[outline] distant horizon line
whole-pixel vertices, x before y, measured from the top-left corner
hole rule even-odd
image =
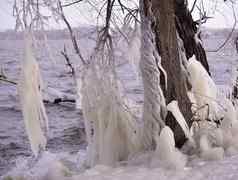
[[[213,27],[203,26],[202,29],[217,30],[229,30],[234,28],[231,27],[221,27],[223,28],[217,27]],[[42,30],[35,30],[38,31],[43,31],[47,32],[52,31],[61,31],[68,30],[66,26],[65,28],[53,28]],[[23,32],[23,30],[16,30],[13,28],[9,28],[5,29],[0,29],[0,33],[9,32]],[[97,27],[96,25],[84,24],[81,25],[76,27],[77,26],[71,27],[74,29],[85,27]],[[235,27],[235,30],[238,30],[238,27]]]

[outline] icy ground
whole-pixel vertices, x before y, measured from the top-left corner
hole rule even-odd
[[[80,163],[85,156],[82,150],[79,155],[57,154],[52,154],[46,151],[41,158],[34,166],[30,168],[31,159],[18,159],[17,164],[19,165],[9,173],[14,177],[32,180],[96,180],[131,180],[129,179],[138,180],[187,180],[191,179],[196,180],[238,180],[238,156],[228,157],[220,161],[202,161],[197,157],[190,157],[189,162],[185,168],[176,170],[172,169],[164,168],[162,164],[154,159],[152,160],[152,154],[142,155],[139,158],[126,162],[120,164],[116,167],[111,167],[102,165],[98,165],[91,169],[83,169],[80,167]]]
[[[82,120],[81,113],[75,110],[72,104],[63,104],[63,106],[48,105],[47,109],[50,121],[50,127],[52,132],[49,138],[48,152],[44,153],[37,162],[30,156],[30,150],[27,138],[24,131],[22,118],[19,110],[15,88],[11,85],[0,83],[0,165],[0,176],[7,173],[19,178],[24,177],[27,179],[44,179],[48,180],[69,179],[82,180],[93,179],[97,180],[106,179],[155,179],[208,179],[215,180],[238,179],[238,156],[226,157],[220,161],[203,161],[198,157],[188,157],[188,162],[185,168],[177,170],[164,168],[160,161],[155,158],[153,154],[139,155],[134,159],[127,162],[123,162],[114,168],[101,165],[96,166],[92,169],[86,169],[82,166],[82,162],[85,157],[85,145],[84,136],[81,124]],[[43,74],[46,80],[46,86],[55,88],[65,93],[70,94],[74,94],[72,78],[66,73],[69,72],[59,51],[63,49],[63,42],[70,48],[70,42],[67,40],[54,40],[49,42],[54,50],[53,54],[54,60],[51,61],[43,45],[40,53],[38,54]],[[232,82],[232,75],[235,69],[235,65],[238,60],[238,56],[235,52],[232,40],[227,46],[218,53],[210,52],[207,53],[211,71],[216,83],[220,89],[220,95],[224,96],[228,94],[229,88]],[[22,56],[22,41],[11,41],[1,40],[0,47],[0,63],[4,68],[6,75],[16,80],[19,72],[19,61]],[[127,93],[130,98],[141,105],[142,90],[141,85],[137,83],[130,67],[123,64],[119,70],[120,77],[125,84]],[[204,43],[207,50],[215,49],[225,38],[226,34],[212,32],[204,38]],[[88,39],[80,41],[80,45],[83,49],[83,54],[90,53],[86,50],[92,47],[92,40]],[[81,148],[80,153],[76,154],[77,150]],[[118,57],[123,56],[119,52]],[[80,133],[77,132],[80,128]],[[9,171],[10,167],[13,170]],[[54,67],[52,72],[52,66]]]

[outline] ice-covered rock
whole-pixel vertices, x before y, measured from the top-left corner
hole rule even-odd
[[[175,144],[174,135],[171,129],[167,126],[165,126],[162,130],[157,140],[157,147],[155,152],[155,156],[158,156],[158,159],[152,159],[152,163],[154,167],[157,163],[158,163],[165,167],[177,169],[182,169],[185,167],[186,163],[186,159],[185,155],[181,153],[177,148],[176,150]]]

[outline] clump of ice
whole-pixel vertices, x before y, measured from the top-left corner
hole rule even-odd
[[[221,103],[223,107],[223,111],[219,112],[220,119],[216,119],[217,121],[216,123],[212,121],[211,122],[207,121],[199,121],[194,124],[198,124],[198,126],[194,127],[194,138],[197,145],[197,152],[199,152],[200,157],[205,160],[220,160],[224,158],[224,156],[232,156],[238,153],[238,143],[237,139],[238,131],[237,132],[238,127],[236,111],[235,107],[229,99],[224,99],[224,100],[219,103]]]
[[[217,98],[217,89],[215,84],[202,65],[199,61],[197,61],[195,56],[192,56],[189,60],[187,67],[189,74],[190,81],[192,85],[192,89],[191,93],[193,93],[196,101],[197,110],[197,114],[198,114],[200,119],[203,120],[207,119],[207,118],[211,119],[215,119],[218,109],[216,100]]]
[[[152,163],[152,166],[155,166],[159,164],[165,167],[175,169],[182,169],[185,167],[186,163],[186,156],[179,151],[175,146],[175,143],[173,131],[167,126],[165,126],[161,131],[161,132],[157,140],[157,146],[155,151],[154,156],[151,163]]]
[[[221,147],[212,147],[209,141],[207,136],[206,135],[202,135],[200,139],[200,148],[201,154],[200,152],[201,157],[205,160],[222,160],[224,155],[224,149]]]

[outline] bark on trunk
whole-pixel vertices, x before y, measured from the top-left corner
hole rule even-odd
[[[236,67],[235,80],[232,91],[232,97],[233,101],[237,101],[238,97],[238,67]],[[235,39],[235,41],[234,41],[237,53],[238,53],[238,35]]]
[[[195,38],[194,37],[198,30],[196,21],[194,22],[191,14],[185,2],[185,0],[174,0],[175,8],[175,20],[177,32],[178,32],[180,37],[183,41],[187,59],[195,55],[197,60],[201,62],[201,63],[210,75],[209,66],[207,60],[206,54],[202,44],[196,42]]]
[[[161,56],[162,64],[167,73],[167,89],[163,88],[163,89],[167,104],[173,100],[177,100],[179,105],[180,110],[184,116],[189,126],[192,124],[191,120],[192,116],[191,107],[191,103],[188,97],[187,92],[187,86],[185,74],[183,74],[182,67],[182,63],[179,54],[179,50],[177,38],[175,18],[175,11],[174,0],[152,0],[152,9],[153,13],[156,18],[155,26],[157,46]],[[181,128],[174,118],[173,118],[172,114],[168,113],[166,120],[166,124],[170,126],[174,133],[175,137],[176,146],[181,147],[186,140],[185,136]]]
[[[160,87],[160,74],[154,54],[157,53],[156,50],[153,32],[152,33],[151,26],[151,16],[150,9],[151,3],[147,0],[140,0],[141,14],[141,34],[142,32],[141,41],[141,52],[140,67],[142,75],[144,91],[144,99],[143,116],[144,124],[143,137],[144,149],[155,149],[156,145],[156,138],[159,134],[161,129],[165,124],[163,120],[163,108],[165,108],[165,104],[164,97],[162,91]]]

